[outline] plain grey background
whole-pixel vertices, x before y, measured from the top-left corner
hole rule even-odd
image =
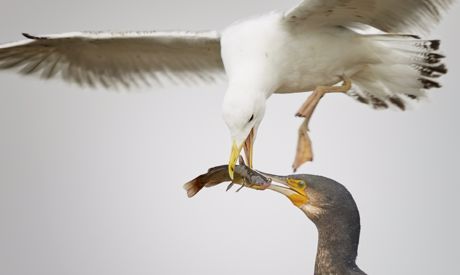
[[[224,186],[206,190],[193,199],[187,199],[181,185],[212,166],[227,163],[230,149],[230,138],[220,112],[225,83],[213,86],[146,88],[131,94],[83,89],[58,81],[47,82],[10,73],[0,72],[0,275],[199,274],[312,274],[317,239],[315,226],[285,198],[275,193],[244,190],[239,193],[225,192]],[[444,88],[432,91],[428,100],[416,105],[409,111],[375,111],[342,95],[328,95],[322,101],[313,118],[311,127],[316,158],[314,163],[304,166],[299,172],[325,175],[344,183],[353,194],[361,211],[362,231],[358,263],[368,274],[459,274],[459,184],[458,180],[460,127],[458,105],[460,94],[457,84],[460,68],[458,31],[460,8],[457,4],[429,37],[443,39],[442,47],[450,72],[442,80]],[[40,34],[85,30],[219,30],[236,20],[275,9],[284,10],[296,4],[296,0],[248,1],[171,0],[127,1],[92,0],[70,1],[45,0],[39,1],[1,0],[0,23],[0,42],[19,40],[21,32]],[[294,154],[297,128],[301,120],[292,116],[308,95],[275,95],[271,99],[255,145],[255,166],[271,173],[288,174]]]

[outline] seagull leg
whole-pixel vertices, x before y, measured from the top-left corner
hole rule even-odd
[[[321,98],[327,93],[337,92],[344,93],[348,92],[351,88],[351,80],[344,77],[343,80],[343,84],[340,86],[320,86],[315,89],[312,94],[308,97],[306,101],[301,107],[295,116],[304,117],[304,120],[299,128],[298,133],[298,139],[296,153],[293,165],[292,165],[294,172],[304,163],[313,160],[313,156],[312,145],[311,140],[308,133],[309,131],[309,123],[312,115]]]
[[[307,125],[309,120],[320,100],[326,93],[345,93],[350,90],[352,85],[351,80],[347,78],[343,78],[343,84],[340,86],[318,86],[307,99],[303,105],[300,108],[296,114],[299,117],[303,117],[307,119]]]

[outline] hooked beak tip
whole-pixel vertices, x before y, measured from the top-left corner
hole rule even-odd
[[[234,171],[236,164],[238,158],[242,149],[242,146],[238,147],[235,141],[233,141],[230,157],[228,166],[228,170],[230,178],[233,180],[234,176]]]
[[[234,178],[234,167],[231,167],[233,166],[229,164],[228,169],[229,176],[232,181]]]

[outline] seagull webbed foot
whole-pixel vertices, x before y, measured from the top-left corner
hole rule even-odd
[[[309,161],[313,161],[313,156],[312,143],[308,133],[308,121],[309,120],[305,119],[299,128],[298,133],[298,137],[296,153],[293,165],[292,166],[294,172],[296,172],[299,167],[303,164]]]

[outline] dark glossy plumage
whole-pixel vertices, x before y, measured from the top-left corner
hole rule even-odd
[[[315,224],[318,230],[318,243],[316,260],[315,265],[315,275],[355,275],[366,274],[356,265],[356,261],[360,232],[360,215],[356,204],[350,192],[341,184],[331,179],[320,176],[304,175],[292,175],[288,178],[302,179],[306,184],[306,193],[309,199],[308,203],[300,208]]]

